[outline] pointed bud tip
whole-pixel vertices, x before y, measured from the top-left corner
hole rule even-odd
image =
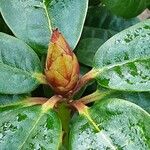
[[[57,27],[56,29],[55,29],[52,31],[51,42],[54,43],[58,40],[60,33]]]
[[[75,55],[72,51],[69,45],[63,36],[59,31],[58,28],[53,30],[51,38],[51,41],[49,45],[46,62],[46,67],[45,74],[47,82],[48,82],[57,94],[63,95],[63,96],[68,94],[68,93],[74,89],[77,84],[79,77],[79,66],[78,61]]]

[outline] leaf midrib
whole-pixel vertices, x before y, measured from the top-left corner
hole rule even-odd
[[[29,133],[26,137],[22,144],[19,146],[18,145],[18,150],[21,150],[24,145],[28,139],[32,132],[35,128],[38,123],[45,113],[42,112],[42,108],[41,111],[41,113],[36,120],[36,121],[32,127],[29,131]],[[10,117],[8,114],[12,114],[13,115],[12,111],[15,112],[21,109],[23,109],[27,107],[31,107],[29,106],[24,106],[22,107],[16,108],[16,109],[9,112],[4,115],[5,116],[6,116],[6,115]],[[5,118],[5,119],[6,119],[7,118]]]
[[[48,11],[47,7],[45,3],[46,3],[45,0],[43,0],[43,7],[45,11],[48,23],[48,26],[51,33],[52,31],[52,27],[50,17],[48,13]]]
[[[40,119],[41,119],[44,114],[42,111],[42,110],[41,108],[41,113],[36,120],[36,122],[35,123],[29,131],[29,133],[26,137],[22,144],[19,146],[18,145],[18,150],[21,150],[25,143],[28,139],[34,129],[38,123]],[[4,116],[8,116],[11,117],[7,114],[9,114],[13,115],[12,111],[15,112],[22,109],[29,107],[31,106],[24,106],[22,107],[17,108],[14,110],[12,110],[5,114],[4,115]],[[6,119],[6,118],[5,117],[5,119]]]
[[[110,137],[109,137],[102,131],[105,131],[101,129],[93,119],[91,115],[90,114],[89,112],[87,116],[85,115],[83,115],[87,120],[89,123],[90,124],[95,128],[95,126],[100,130],[97,132],[101,132],[101,134],[103,138],[103,140],[104,138],[106,142],[107,140],[107,142],[112,149],[113,150],[117,150],[116,146],[114,146],[112,141]]]
[[[41,118],[45,115],[46,112],[43,111],[41,106],[41,113],[37,119],[34,125],[32,127],[30,131],[29,129],[29,132],[22,144],[19,146],[17,150],[22,150],[23,147],[32,133],[32,130],[33,132],[36,126],[39,122]],[[59,149],[59,143],[58,146],[57,150]],[[48,110],[47,109],[47,111],[48,111]]]
[[[0,61],[0,66],[5,66],[3,67],[9,68],[13,71],[14,70],[18,71],[22,73],[24,73],[28,75],[33,76],[31,75],[38,72],[31,72],[24,70],[20,68],[14,67],[7,64],[1,63]]]
[[[103,73],[105,71],[109,70],[115,67],[121,66],[126,64],[135,62],[136,61],[141,61],[145,60],[150,59],[150,56],[143,58],[136,58],[131,61],[131,60],[126,61],[118,63],[111,65],[106,66],[101,68],[102,69],[98,69],[98,65],[97,67],[95,67],[94,71],[95,69],[98,73],[99,71],[98,76],[100,72],[100,74]]]
[[[37,118],[36,121],[32,127],[29,131],[29,133],[26,137],[22,144],[20,146],[19,145],[17,150],[22,150],[23,147],[30,136],[32,132],[35,128],[37,124],[38,124],[40,120],[43,116],[43,114],[44,116],[46,112],[43,111],[42,106],[41,108],[40,115],[37,117],[35,118]],[[27,108],[32,106],[34,105],[29,106],[23,105],[22,107],[16,108],[16,109],[11,111],[3,115],[6,117],[7,116],[8,118],[8,115],[10,119],[10,116],[7,114],[9,114],[13,115],[12,111],[14,112],[18,112],[18,109],[20,111],[22,109]],[[57,146],[58,147],[57,150],[59,149],[59,142]],[[4,107],[6,106],[2,106],[1,108]],[[61,138],[61,135],[60,133],[60,137]],[[19,105],[19,104],[20,103],[16,104]],[[9,106],[11,106],[10,104]],[[49,111],[48,109],[47,111]],[[5,117],[4,119],[6,119]],[[62,140],[60,139],[60,141]]]
[[[35,123],[32,127],[30,131],[29,129],[29,132],[22,144],[18,147],[18,150],[21,150],[26,142],[30,136],[32,132],[32,130],[33,132],[36,126],[39,122],[42,117],[43,117],[44,113],[43,114],[41,110],[41,113],[37,119]]]

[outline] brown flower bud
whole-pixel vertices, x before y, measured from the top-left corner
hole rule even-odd
[[[54,30],[53,31],[50,44],[49,45],[46,63],[46,66],[45,73],[47,80],[56,93],[61,95],[65,95],[71,91],[73,90],[76,85],[79,78],[79,66],[78,61],[75,55],[72,51],[68,44],[60,32],[59,32],[58,29]]]

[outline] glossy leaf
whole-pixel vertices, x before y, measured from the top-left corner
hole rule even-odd
[[[10,95],[0,94],[0,105],[6,105],[18,102],[20,102],[27,98],[28,95],[27,94],[17,95]]]
[[[102,0],[103,4],[105,4],[107,8],[113,12],[115,14],[119,16],[121,16],[125,18],[131,18],[136,16],[142,12],[146,7],[147,9],[148,3],[148,1],[146,0],[130,0],[130,3],[129,0]]]
[[[88,10],[87,17],[85,22],[85,26],[99,28],[103,29],[107,29],[119,32],[119,31],[123,31],[122,30],[127,28],[139,22],[139,19],[137,18],[125,19],[121,17],[119,17],[113,14],[104,6],[97,6],[93,7],[90,7]]]
[[[85,65],[92,67],[93,63],[93,58],[95,53],[98,49],[98,45],[100,47],[102,44],[114,35],[120,31],[139,22],[140,21],[136,18],[130,19],[124,19],[120,17],[118,17],[114,15],[103,6],[97,6],[93,7],[89,7],[85,24],[85,26],[83,30],[82,35],[77,47],[76,48],[77,54],[76,52],[79,62],[80,62]]]
[[[51,33],[53,28],[59,28],[65,37],[72,48],[74,49],[79,39],[81,33],[85,18],[87,10],[88,4],[88,0],[58,0],[60,1],[52,0],[44,0],[40,1],[34,0],[1,0],[0,2],[0,6],[1,12],[4,18],[11,29],[16,36],[23,40],[34,49],[39,51],[41,53],[47,52],[48,45]]]
[[[126,100],[131,102],[134,103],[139,106],[145,110],[149,113],[150,113],[150,92],[130,92],[118,91],[110,90],[102,88],[99,85],[97,88],[97,92],[99,93],[101,100],[104,100],[110,98],[117,98]],[[96,100],[95,103],[97,102]]]
[[[93,59],[95,54],[98,49],[104,42],[104,40],[96,38],[84,38],[86,39],[82,39],[78,45],[76,49],[77,52],[76,55],[80,63],[81,63],[88,66],[92,67],[93,63]]]
[[[51,109],[44,109],[44,107],[40,105],[30,105],[29,102],[27,106],[27,104],[20,103],[22,104],[16,104],[4,106],[0,106],[0,114],[1,118],[0,125],[0,145],[1,149],[9,149],[7,150],[14,149],[22,150],[33,149],[48,149],[55,150],[59,147],[61,142],[62,130],[61,123],[56,113]]]
[[[147,20],[143,22],[129,28],[121,32],[114,36],[102,45],[97,52],[94,59],[95,63],[94,65],[95,69],[99,72],[97,76],[97,80],[99,84],[105,87],[118,90],[133,91],[150,91],[150,37],[150,20]]]
[[[109,30],[97,28],[91,27],[84,27],[81,38],[75,50],[77,57],[80,63],[81,63],[87,66],[92,67],[93,65],[93,59],[96,52],[101,45],[111,37],[117,33],[116,31]]]
[[[138,105],[148,112],[149,114],[150,112],[150,92],[136,93],[129,93],[125,92],[127,93],[123,92],[125,93],[121,93],[120,97],[125,99],[126,100],[134,103]]]
[[[105,29],[90,27],[84,27],[81,38],[83,39],[86,38],[98,38],[103,40],[106,41],[110,38],[117,33],[116,31]]]
[[[150,115],[142,109],[136,105],[132,103],[119,99],[108,99],[104,101],[101,101],[93,106],[91,108],[87,109],[87,113],[88,117],[82,114],[81,115],[74,118],[73,118],[70,135],[70,149],[72,150],[83,149],[81,150],[93,149],[104,150],[108,149],[115,150],[119,149],[130,150],[136,149],[147,150],[150,148],[150,141],[149,143],[150,135]],[[93,124],[98,128],[99,128],[99,131],[96,130]],[[90,117],[92,120],[92,122],[88,121]]]
[[[41,83],[40,78],[42,76],[41,71],[41,66],[40,61],[38,57],[34,51],[27,45],[23,42],[11,36],[7,35],[3,33],[0,33],[0,93],[9,94],[16,94],[27,93],[33,90]]]

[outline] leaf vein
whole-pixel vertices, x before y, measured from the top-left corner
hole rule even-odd
[[[46,14],[46,16],[48,20],[48,26],[51,33],[52,31],[52,27],[49,14],[48,15],[48,10],[46,5],[45,2],[46,4],[45,0],[43,0],[44,9]]]
[[[30,131],[29,132],[29,133],[23,142],[22,145],[19,146],[18,150],[22,150],[23,147],[26,142],[30,136],[32,132],[32,130],[33,132],[36,126],[37,125],[44,114],[45,113],[41,113],[39,117],[37,119],[35,123],[32,127]]]

